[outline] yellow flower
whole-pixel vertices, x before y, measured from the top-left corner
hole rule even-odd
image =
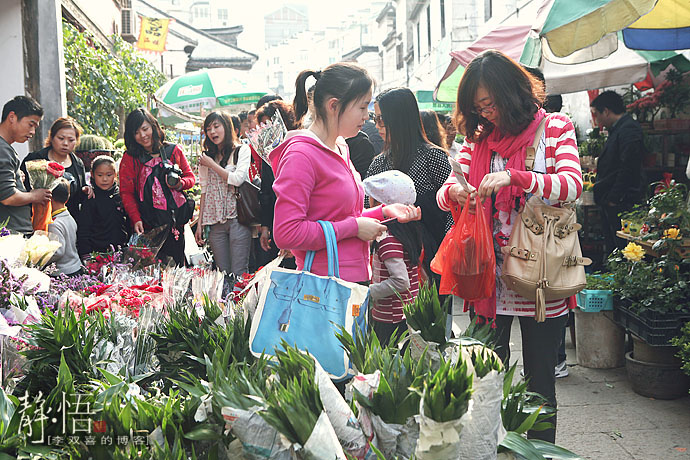
[[[672,228],[665,230],[663,234],[663,238],[674,239],[680,239],[680,230],[677,228]]]
[[[641,260],[645,254],[644,250],[640,245],[630,242],[623,250],[622,252],[625,258],[631,261],[636,262]]]

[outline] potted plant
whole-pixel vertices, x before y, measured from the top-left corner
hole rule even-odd
[[[690,85],[685,81],[682,73],[675,68],[671,68],[666,75],[666,80],[659,85],[658,89],[662,89],[659,99],[661,106],[667,108],[669,112],[668,118],[672,120],[669,128],[676,129],[684,129],[686,126],[684,121],[678,123],[677,115],[683,113],[685,108],[690,101]]]
[[[644,259],[645,251],[640,245],[630,242],[623,251],[615,250],[608,259],[608,267],[613,275],[613,289],[616,300],[614,304],[614,319],[634,335],[633,351],[626,354],[626,366],[633,389],[641,395],[663,399],[673,399],[684,395],[690,383],[682,374],[679,362],[672,357],[678,350],[669,344],[669,340],[675,336],[684,322],[690,319],[690,309],[687,304],[687,291],[690,284],[690,261],[679,257],[674,250],[655,258]]]

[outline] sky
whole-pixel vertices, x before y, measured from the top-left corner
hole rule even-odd
[[[348,14],[368,5],[371,1],[363,0],[297,0],[293,1],[269,0],[242,0],[243,4],[242,10],[244,18],[233,22],[244,26],[244,32],[238,36],[238,46],[250,52],[259,53],[263,50],[263,19],[264,15],[279,8],[285,4],[297,4],[306,5],[309,10],[309,22],[311,30],[318,30],[326,26],[338,23],[340,19]]]

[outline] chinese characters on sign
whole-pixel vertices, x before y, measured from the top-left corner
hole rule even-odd
[[[140,32],[137,44],[138,49],[160,53],[165,51],[166,44],[169,26],[171,20],[168,19],[141,17],[141,23]]]
[[[83,394],[69,394],[63,391],[57,401],[52,401],[49,405],[43,394],[40,392],[32,398],[26,393],[18,398],[20,403],[17,409],[20,413],[19,432],[24,433],[28,443],[52,446],[62,446],[81,443],[88,447],[97,445],[106,446],[125,446],[129,444],[138,445],[149,445],[150,438],[147,431],[135,431],[130,429],[128,433],[114,433],[108,430],[106,421],[96,419],[96,412],[87,400],[90,396]]]

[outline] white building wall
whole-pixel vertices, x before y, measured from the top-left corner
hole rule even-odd
[[[121,13],[120,9],[113,0],[101,0],[97,1],[91,0],[74,0],[74,2],[97,27],[108,37],[117,32],[119,33],[121,25]]]
[[[0,35],[0,56],[3,62],[2,84],[0,86],[0,106],[4,106],[5,103],[16,96],[25,94],[23,48],[22,31],[22,11],[21,0],[0,0]],[[22,159],[28,152],[28,143],[12,145]]]

